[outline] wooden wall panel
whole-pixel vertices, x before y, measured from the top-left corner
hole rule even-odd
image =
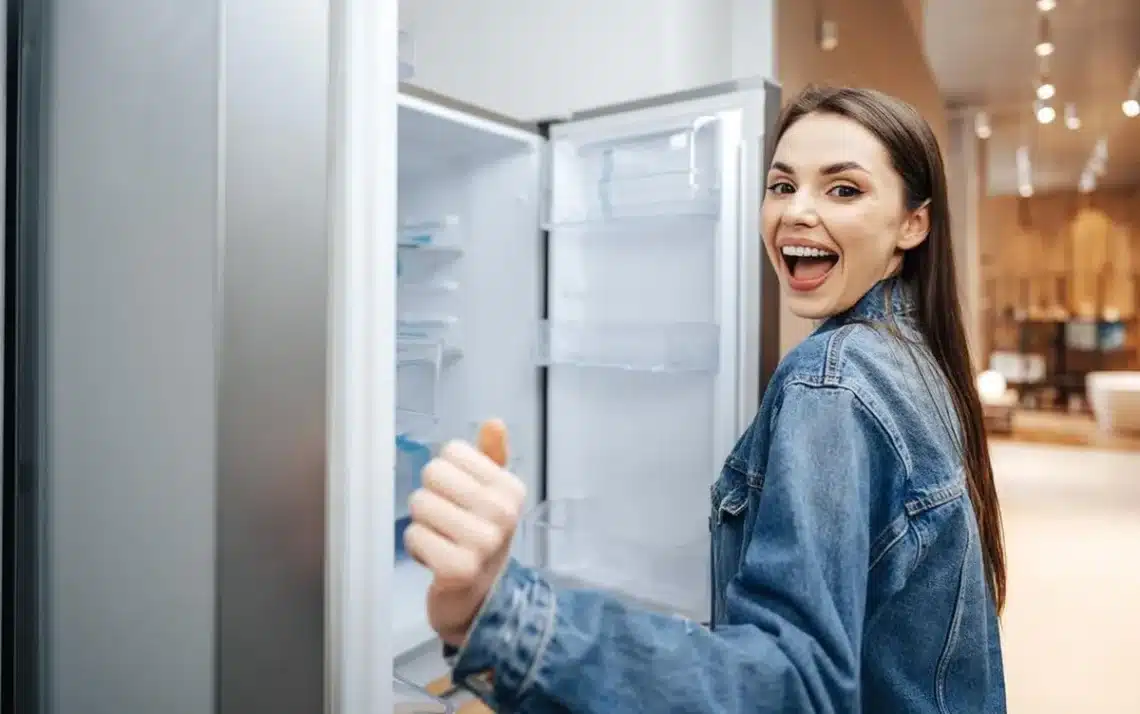
[[[1121,319],[1131,322],[1132,344],[1139,344],[1137,289],[1140,284],[1140,188],[1102,190],[1088,196],[1074,192],[1040,195],[1025,199],[1014,196],[987,197],[983,202],[980,231],[985,318],[987,351],[1008,341],[1008,325],[1002,326],[999,315],[1012,315],[1044,320],[1069,315],[1082,318]],[[1126,362],[1140,368],[1140,355],[1132,355]]]

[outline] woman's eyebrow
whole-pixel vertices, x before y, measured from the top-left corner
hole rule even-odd
[[[867,169],[857,162],[853,161],[844,161],[828,165],[822,168],[820,173],[824,175],[831,175],[853,170],[866,173],[870,173]],[[794,169],[787,164],[779,161],[774,161],[771,166],[771,170],[778,171],[791,175],[795,175]]]

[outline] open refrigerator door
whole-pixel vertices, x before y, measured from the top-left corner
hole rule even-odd
[[[746,306],[743,261],[758,259],[758,234],[744,212],[755,210],[759,194],[752,180],[745,181],[746,153],[759,147],[747,139],[749,126],[763,127],[764,91],[730,91],[592,114],[553,126],[550,146],[548,318],[539,328],[540,361],[547,367],[546,500],[531,513],[519,533],[519,556],[562,585],[605,589],[639,605],[703,620],[709,612],[708,490],[741,430],[742,373],[759,365],[742,328]]]

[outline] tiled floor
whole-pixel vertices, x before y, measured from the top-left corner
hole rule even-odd
[[[1003,630],[1011,714],[1140,713],[1140,684],[1134,659],[1140,651],[1140,453],[996,442],[991,447],[1003,508],[1009,565],[1009,595]]]

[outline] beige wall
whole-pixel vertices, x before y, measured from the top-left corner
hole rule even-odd
[[[820,51],[817,39],[817,3],[806,0],[778,0],[776,8],[776,75],[783,86],[785,99],[812,83],[869,87],[890,93],[916,106],[931,123],[945,151],[948,129],[946,110],[923,52],[914,12],[921,14],[921,0],[863,0],[859,2],[827,2],[829,17],[839,25],[839,46],[831,52]],[[785,354],[811,332],[812,324],[781,309],[781,354]]]

